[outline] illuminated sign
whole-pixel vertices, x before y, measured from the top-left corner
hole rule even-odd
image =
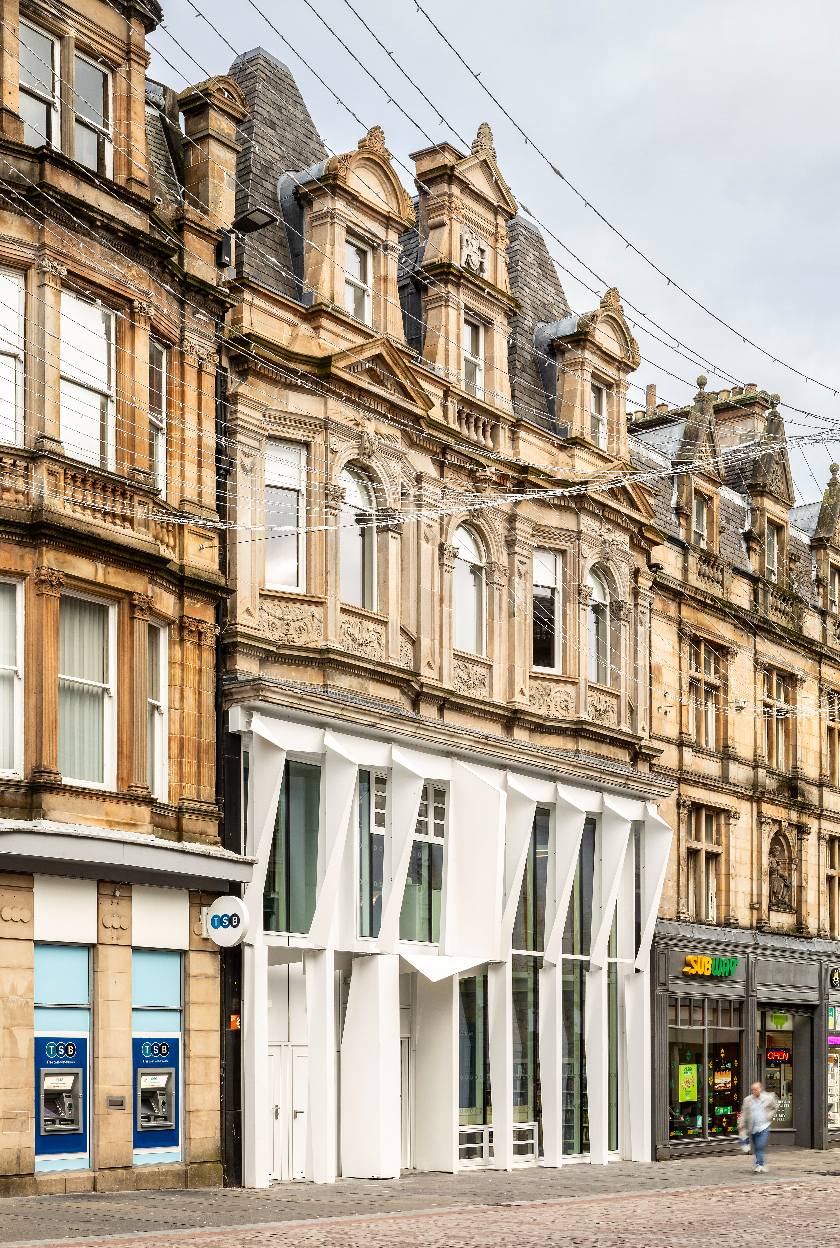
[[[679,1102],[693,1102],[697,1100],[697,1086],[698,1080],[697,1076],[698,1068],[696,1064],[680,1064],[679,1069]]]
[[[829,971],[829,981],[832,989],[840,989],[840,968],[836,967],[832,967]]]
[[[708,957],[701,955],[686,955],[686,962],[682,973],[686,975],[699,975],[717,977],[731,977],[738,966],[739,958],[730,958]]]
[[[833,1046],[840,1046],[840,1035],[828,1035],[828,1045]]]
[[[777,1064],[785,1064],[790,1062],[791,1058],[790,1050],[786,1048],[771,1048],[767,1050],[766,1059],[768,1063]]]

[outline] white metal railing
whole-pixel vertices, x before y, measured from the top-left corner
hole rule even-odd
[[[480,1166],[489,1164],[493,1157],[493,1125],[486,1125],[464,1126],[459,1127],[459,1160],[462,1165]]]
[[[513,1152],[514,1162],[537,1160],[538,1134],[538,1126],[537,1122],[513,1124]]]

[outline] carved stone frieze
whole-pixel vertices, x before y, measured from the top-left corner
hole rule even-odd
[[[39,258],[37,266],[40,272],[63,280],[67,275],[67,269],[64,265],[48,256]]]
[[[407,637],[400,637],[400,664],[405,667],[413,669],[414,665],[414,645]]]
[[[37,594],[60,597],[65,581],[64,573],[44,565],[35,568],[34,573],[35,590]]]
[[[260,601],[258,624],[261,632],[276,642],[300,645],[311,645],[321,641],[323,634],[323,608],[311,604],[270,599],[264,599]]]
[[[455,561],[459,553],[458,547],[446,543],[441,541],[439,545],[439,559],[441,567],[446,571],[452,571],[454,567]]]
[[[132,608],[132,615],[136,618],[148,620],[152,603],[152,596],[139,593],[132,593],[131,598]]]
[[[618,708],[617,699],[608,694],[597,691],[589,690],[587,700],[587,716],[596,723],[608,726],[618,726]]]
[[[341,619],[339,634],[340,646],[350,653],[374,660],[383,660],[385,653],[385,629],[383,625],[357,617],[346,616]]]
[[[574,698],[573,691],[567,687],[542,681],[537,682],[532,680],[530,685],[529,696],[529,706],[539,714],[552,718],[571,718],[574,713]]]
[[[475,663],[463,658],[455,657],[453,665],[453,684],[458,691],[474,697],[489,697],[489,673],[487,667],[479,663]]]
[[[609,605],[610,615],[615,624],[627,622],[630,616],[630,607],[627,602],[616,598],[612,598]]]

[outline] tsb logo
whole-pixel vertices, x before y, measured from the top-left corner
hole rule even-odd
[[[147,1041],[142,1042],[141,1051],[142,1055],[146,1060],[155,1057],[167,1057],[170,1052],[170,1045],[165,1041]]]
[[[213,914],[210,921],[212,929],[217,930],[220,928],[226,929],[239,927],[241,920],[239,914],[233,913]]]
[[[211,907],[202,910],[202,934],[221,947],[230,947],[240,943],[248,931],[249,919],[248,911],[243,901],[236,896],[218,897]]]
[[[46,1056],[51,1060],[76,1057],[77,1047],[74,1042],[70,1041],[66,1042],[54,1042],[50,1041],[45,1047]]]

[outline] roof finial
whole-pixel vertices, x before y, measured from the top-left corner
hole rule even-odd
[[[697,384],[701,393],[705,388],[708,381],[707,377],[701,374],[697,379]]]
[[[473,141],[471,149],[473,155],[478,155],[489,154],[496,161],[496,153],[493,138],[492,130],[487,122],[482,122],[479,126],[476,139]]]
[[[617,287],[611,287],[605,293],[599,302],[602,308],[609,308],[616,309],[623,312],[623,309],[621,305],[619,292]]]
[[[382,154],[387,154],[386,149],[384,132],[381,126],[375,125],[370,129],[365,137],[359,140],[358,147],[361,150],[368,150]]]
[[[840,465],[835,463],[830,465],[830,470],[832,479],[836,478],[837,473],[840,469]]]

